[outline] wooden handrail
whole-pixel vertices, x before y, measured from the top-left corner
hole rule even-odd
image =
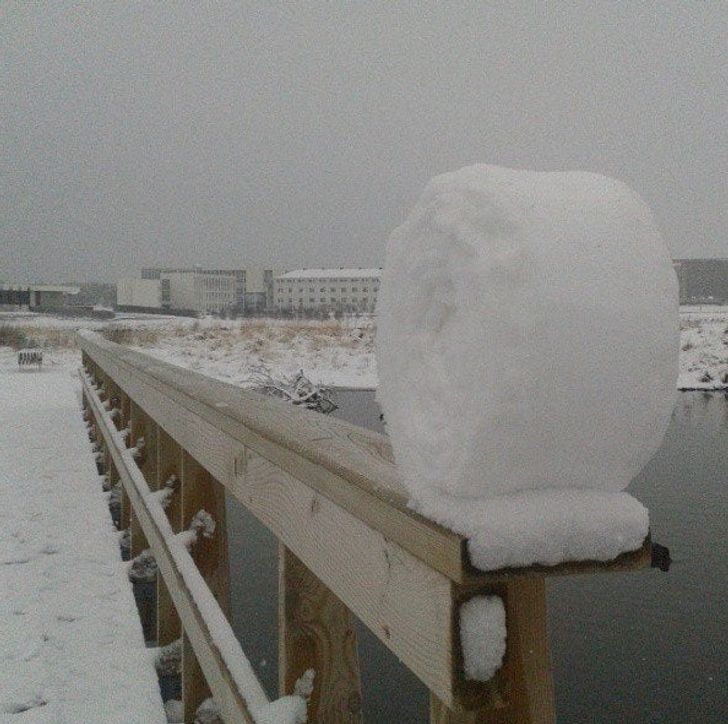
[[[81,375],[84,395],[115,469],[129,497],[132,508],[139,521],[187,634],[191,640],[219,707],[226,721],[255,722],[248,706],[259,710],[270,702],[243,653],[228,622],[207,586],[184,544],[177,539],[159,499],[154,496],[129,450],[104,409],[90,377]]]
[[[78,335],[85,367],[97,381],[107,381],[158,426],[160,439],[169,438],[273,532],[281,543],[281,592],[287,591],[287,576],[312,589],[326,620],[316,625],[332,627],[334,637],[350,635],[349,609],[427,685],[433,697],[432,718],[437,721],[553,721],[553,702],[548,660],[543,576],[638,568],[649,565],[649,544],[610,563],[588,562],[481,573],[469,564],[464,539],[409,509],[387,438],[335,419],[311,413],[130,350],[87,331]],[[458,609],[468,597],[498,594],[505,602],[509,637],[504,665],[491,682],[467,681],[463,675]],[[310,656],[282,656],[281,680],[289,688],[307,663],[326,675],[318,679],[311,706],[323,713],[327,702],[349,702],[348,722],[361,719],[357,663],[350,661],[352,647],[334,646],[340,661],[322,661],[312,645]],[[148,510],[148,493],[139,494],[140,480],[129,468],[129,456],[112,450],[111,457],[154,554],[166,555]],[[224,670],[205,659],[204,647],[193,633],[195,624],[175,576],[163,577],[216,699]],[[295,605],[281,602],[281,651],[291,651]],[[344,721],[337,714],[321,714],[321,721]],[[106,446],[119,443],[110,430]],[[359,696],[359,711],[350,709]]]

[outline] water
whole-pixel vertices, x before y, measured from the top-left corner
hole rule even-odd
[[[548,588],[550,630],[559,722],[712,723],[728,721],[728,428],[728,400],[717,394],[684,393],[680,396],[664,444],[629,490],[650,508],[653,538],[670,548],[674,563],[668,574],[653,570],[549,579]],[[230,540],[232,610],[231,623],[269,694],[277,696],[277,543],[275,538],[234,500],[228,500],[228,529]],[[366,628],[359,626],[359,649],[366,722],[427,722],[429,701],[426,689]],[[336,397],[340,407],[335,414],[357,424],[382,430],[373,391],[341,390]]]

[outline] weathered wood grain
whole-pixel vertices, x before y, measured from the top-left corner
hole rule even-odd
[[[430,688],[451,704],[454,694],[451,581],[328,499],[254,453],[248,452],[232,490],[302,563],[357,616]]]
[[[279,548],[279,692],[281,696],[291,693],[297,680],[310,668],[315,672],[314,687],[308,707],[309,720],[318,722],[345,723],[363,722],[362,694],[360,682],[356,632],[352,615],[346,607],[294,554],[281,544]]]
[[[202,510],[210,514],[215,524],[215,529],[210,538],[199,534],[192,550],[192,556],[200,572],[224,613],[229,616],[230,606],[229,559],[226,526],[225,490],[196,459],[183,449],[182,454],[181,481],[181,504],[182,530],[188,529],[195,515]]]

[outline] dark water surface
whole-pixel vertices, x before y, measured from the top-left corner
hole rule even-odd
[[[650,509],[653,538],[670,548],[674,563],[668,574],[655,570],[549,579],[548,588],[550,630],[559,723],[728,723],[728,401],[720,394],[683,393],[679,396],[670,428],[660,451],[628,490]],[[277,543],[275,538],[234,500],[228,500],[228,527],[230,545],[233,627],[270,696],[277,696]],[[364,626],[359,627],[359,649],[366,722],[389,723],[427,722],[428,718],[428,691]],[[373,391],[338,391],[338,416],[366,427],[382,430]]]

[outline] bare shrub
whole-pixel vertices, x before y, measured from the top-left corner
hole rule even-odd
[[[102,335],[110,341],[121,345],[132,346],[151,346],[157,343],[162,332],[157,328],[139,327],[107,326],[100,330]]]
[[[14,325],[2,324],[0,327],[0,346],[7,346],[17,350],[27,346],[28,342],[27,336],[23,330]]]

